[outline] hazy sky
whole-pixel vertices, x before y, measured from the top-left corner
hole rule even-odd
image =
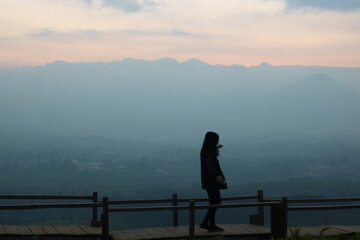
[[[264,60],[274,65],[303,65],[360,66],[360,0],[0,0],[0,67],[27,65],[36,65],[59,60],[74,62],[85,61],[115,61],[130,57],[151,60],[166,57],[174,58],[180,61],[196,58],[212,64],[230,64],[257,65]]]

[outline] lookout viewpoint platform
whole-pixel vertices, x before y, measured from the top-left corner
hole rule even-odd
[[[68,240],[81,240],[102,239],[102,234],[101,227],[82,226],[72,225],[0,225],[0,239],[9,240],[13,239],[26,240],[40,239],[49,240],[67,239]],[[195,227],[194,237],[197,239],[214,239],[220,236],[224,238],[239,239],[272,239],[271,228],[265,226],[246,224],[219,224],[224,230],[224,232],[209,232],[196,226]],[[176,227],[171,226],[167,227],[160,227],[125,230],[116,230],[110,231],[110,235],[113,240],[129,240],[180,239],[186,239],[189,237],[188,232],[188,226],[178,226]],[[346,235],[350,236],[355,234],[360,233],[360,226],[333,226],[299,227],[300,235],[306,235],[319,236],[325,228],[324,235]],[[296,228],[289,228],[287,232],[290,237],[291,231],[295,231]]]
[[[278,200],[264,200],[263,193],[260,189],[256,195],[222,198],[223,202],[230,201],[233,203],[217,205],[201,205],[195,203],[208,201],[207,199],[187,198],[179,198],[174,193],[170,199],[133,200],[110,200],[105,196],[100,202],[96,192],[89,196],[30,196],[0,195],[0,199],[10,199],[63,200],[87,200],[87,203],[58,203],[36,204],[12,204],[0,205],[0,215],[2,210],[16,210],[62,208],[92,208],[92,219],[89,226],[69,225],[4,225],[0,225],[0,239],[18,239],[22,240],[35,239],[47,239],[56,240],[60,239],[75,240],[95,239],[102,240],[117,239],[121,240],[164,239],[214,239],[219,237],[235,239],[270,239],[285,238],[295,232],[301,235],[352,235],[360,233],[360,226],[316,226],[310,227],[288,228],[287,224],[289,211],[310,211],[360,208],[360,204],[353,204],[359,202],[360,198],[350,198],[288,199],[284,197]],[[242,208],[251,207],[257,209],[257,213],[249,216],[250,224],[218,224],[225,230],[221,232],[208,232],[195,224],[195,211],[199,209],[216,208]],[[146,211],[172,211],[172,226],[135,229],[125,230],[109,229],[110,215],[122,212],[143,212]],[[178,226],[178,211],[187,211],[189,219],[187,226]],[[269,209],[270,226],[264,226],[264,209]],[[298,206],[302,203],[323,203],[313,206]],[[141,204],[141,207],[122,207],[128,204]],[[330,202],[336,202],[336,205],[323,205]],[[244,203],[240,200],[252,200],[256,201]],[[102,210],[100,220],[98,216],[98,210]],[[293,207],[293,203],[298,204]]]

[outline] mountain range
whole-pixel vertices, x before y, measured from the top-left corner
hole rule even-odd
[[[266,63],[251,67],[236,65],[211,65],[195,59],[183,62],[168,58],[151,61],[128,59],[119,62],[103,63],[70,63],[59,61],[42,66],[13,68],[0,70],[0,135],[12,134],[67,135],[95,135],[131,139],[163,140],[201,138],[206,131],[213,130],[230,137],[277,134],[304,135],[345,135],[358,136],[360,132],[360,68],[325,67],[315,66],[272,66]]]

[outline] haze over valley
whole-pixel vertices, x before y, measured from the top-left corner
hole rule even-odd
[[[254,194],[257,189],[263,189],[267,198],[292,197],[353,197],[360,192],[359,178],[360,174],[360,68],[308,66],[273,66],[267,63],[251,67],[236,65],[211,65],[195,59],[183,62],[167,58],[153,61],[126,59],[116,62],[70,63],[59,61],[40,66],[0,69],[0,193],[5,194],[88,194],[98,190],[100,196],[108,196],[113,199],[166,198],[176,192],[182,197],[205,196],[200,186],[199,152],[205,132],[210,130],[218,132],[223,146],[220,159],[230,189],[224,192],[225,196]],[[0,221],[13,224],[31,223],[35,224],[47,222],[49,218],[58,223],[83,223],[87,221],[86,213],[48,212],[41,215],[19,212],[14,215],[0,215]],[[157,215],[157,221],[151,213],[142,216],[140,222],[137,214],[125,214],[113,218],[113,227],[117,228],[166,225],[170,216],[164,214]],[[352,223],[356,221],[358,213],[344,211],[345,217],[338,218],[338,212],[327,215],[297,215],[290,220],[289,225]],[[247,222],[252,209],[239,213],[224,210],[219,216],[221,222]],[[186,217],[182,215],[180,221],[186,221]]]

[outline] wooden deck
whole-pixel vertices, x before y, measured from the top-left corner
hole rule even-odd
[[[186,239],[188,236],[188,226],[181,226],[179,227],[162,227],[138,229],[115,231],[110,232],[114,240],[130,240],[173,239]],[[242,224],[218,224],[226,231],[222,232],[209,232],[196,226],[195,227],[195,238],[206,238],[214,239],[214,237],[220,235],[224,237],[233,238],[262,239],[270,239],[270,228],[265,226]],[[350,235],[360,233],[360,226],[318,226],[314,227],[300,227],[300,235],[305,235],[307,234],[315,236],[319,236],[322,229],[329,227],[324,233],[326,235],[342,235],[340,234]],[[288,236],[292,235],[290,229],[294,230],[297,228],[289,228],[288,232]]]
[[[74,225],[0,225],[0,239],[32,239],[32,236],[39,236],[39,239],[72,239],[77,240],[84,239],[101,239],[101,228],[99,227],[82,226]],[[114,240],[136,240],[169,239],[186,239],[188,236],[188,226],[180,226],[178,227],[161,227],[125,230],[116,230],[110,232]],[[219,224],[220,227],[224,228],[225,232],[209,232],[196,226],[195,227],[195,238],[206,238],[214,239],[214,237],[219,235],[231,238],[247,238],[270,239],[270,228],[265,226],[242,224]],[[330,227],[323,233],[326,235],[337,235],[344,234],[349,235],[357,233],[360,233],[360,226],[333,226],[300,227],[300,234],[303,235],[308,234],[318,236],[321,230],[327,227]],[[292,236],[290,229],[294,230],[297,228],[289,228],[288,232],[288,236]]]
[[[325,232],[324,230],[324,235],[339,235],[343,234],[348,235],[359,233],[360,233],[360,226],[339,226],[331,225],[330,226],[326,226],[306,227],[296,227],[301,230],[300,231],[300,235],[306,235],[306,234],[314,236],[318,236],[320,235],[320,231],[324,229],[324,228],[328,228]],[[289,228],[288,231],[288,236],[291,236],[291,232],[290,229],[294,230],[297,228]]]
[[[74,225],[0,225],[0,238],[3,239],[6,237],[10,239],[10,238],[14,236],[18,237],[22,237],[24,240],[28,236],[42,236],[41,239],[44,239],[44,236],[53,237],[50,239],[54,239],[54,237],[70,237],[74,238],[79,239],[101,238],[101,227],[82,226]]]
[[[151,228],[137,229],[117,231],[111,231],[110,234],[113,235],[113,240],[126,240],[161,239],[178,239],[187,238],[189,233],[189,226],[180,226],[178,227],[161,227]],[[247,237],[266,238],[270,238],[270,228],[268,227],[255,225],[243,224],[219,224],[218,226],[222,227],[226,231],[222,232],[209,232],[204,229],[198,227],[200,226],[195,226],[195,238],[208,238],[214,237],[220,235],[228,237]]]

